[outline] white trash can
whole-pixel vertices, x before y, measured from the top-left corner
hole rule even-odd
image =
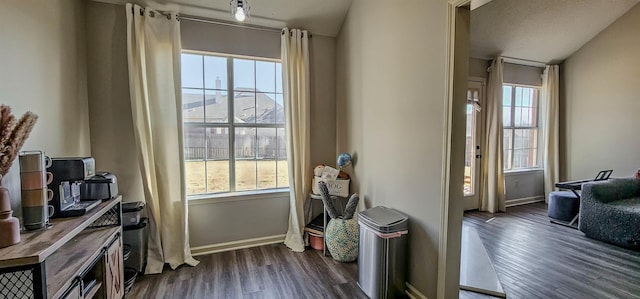
[[[393,298],[404,296],[407,263],[406,256],[408,228],[408,217],[394,209],[378,206],[359,213],[360,231],[358,269],[358,284],[365,294],[373,299],[384,298]]]

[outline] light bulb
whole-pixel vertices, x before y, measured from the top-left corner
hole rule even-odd
[[[245,20],[245,15],[243,7],[238,7],[236,11],[235,16],[236,20],[240,21],[241,22]]]

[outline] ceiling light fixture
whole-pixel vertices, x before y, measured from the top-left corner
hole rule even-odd
[[[245,20],[249,16],[250,6],[248,0],[231,0],[230,3],[231,9],[231,13],[235,16],[236,20],[241,22]]]

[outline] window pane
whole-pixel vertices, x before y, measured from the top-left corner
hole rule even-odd
[[[503,107],[503,125],[504,127],[508,127],[512,126],[511,121],[511,111],[512,113],[511,107]]]
[[[207,192],[211,193],[226,192],[230,192],[229,171],[229,160],[220,160],[214,161],[210,160],[206,161],[207,165]]]
[[[287,152],[286,147],[287,141],[286,139],[285,128],[278,128],[276,132],[277,132],[277,177],[278,175],[277,184],[277,188],[289,187],[288,165],[287,160]]]
[[[276,170],[277,164],[276,160],[277,156],[278,145],[276,133],[276,128],[257,128],[257,142],[258,146],[257,151],[258,165],[258,188],[276,188],[277,184]]]
[[[237,123],[255,123],[256,118],[255,107],[256,100],[255,98],[256,94],[252,92],[240,92],[236,91],[234,94],[234,113],[236,117],[234,121]]]
[[[236,163],[235,167],[236,175],[236,191],[243,191],[256,189],[256,140],[256,128],[235,128],[235,155]]]
[[[512,158],[511,156],[513,151],[505,149],[503,152],[504,169],[507,170],[513,169],[512,168],[512,163],[511,165]]]
[[[256,159],[256,128],[235,128],[235,158],[240,160],[245,159]]]
[[[512,138],[513,140],[513,129],[504,129],[503,144],[503,150],[504,148],[503,155],[503,167],[508,170],[511,169],[511,160],[510,155],[512,151],[513,145]]]
[[[282,89],[283,89],[282,84],[282,67],[281,63],[277,63],[275,67],[276,69],[276,79],[275,77],[276,83],[276,91],[277,93],[281,93],[283,92]]]
[[[276,118],[276,104],[275,99],[276,95],[274,94],[256,93],[256,123],[274,123]]]
[[[182,93],[183,122],[203,122],[204,116],[204,106],[203,108],[204,98],[203,91],[200,89],[191,89],[183,88]]]
[[[198,194],[206,192],[205,171],[205,165],[204,160],[205,152],[204,129],[195,127],[185,126],[184,131],[184,154],[186,162],[185,163],[186,188],[187,194]]]
[[[515,108],[514,114],[515,112],[514,119],[514,126],[518,127],[521,126],[522,126],[522,108],[520,107],[515,107],[514,110]]]
[[[281,124],[285,123],[285,116],[284,103],[283,94],[277,94],[275,95],[276,107],[276,123],[280,123]]]
[[[276,86],[275,88],[276,82],[275,63],[273,62],[256,61],[256,87],[258,92],[275,92]]]
[[[188,126],[184,126],[184,154],[185,160],[204,160],[205,156],[205,133],[204,128]]]
[[[188,54],[181,54],[181,73],[182,87],[189,88],[203,88],[203,74],[202,55]]]
[[[236,160],[236,165],[235,169],[236,173],[236,191],[243,191],[252,190],[256,189],[256,160]]]
[[[255,71],[254,64],[255,64],[253,60],[233,59],[234,85],[234,90],[243,91],[255,91]]]
[[[229,134],[227,128],[206,128],[206,136],[207,152],[206,154],[207,160],[229,160]]]
[[[503,85],[503,106],[511,106],[512,87],[507,85]]]
[[[277,157],[277,143],[276,128],[257,128],[257,159],[271,159],[275,160]]]
[[[205,161],[186,161],[185,164],[186,186],[186,191],[187,195],[201,194],[206,192],[205,173]]]
[[[205,90],[205,104],[206,102],[205,110],[206,122],[213,123],[229,123],[228,114],[228,97],[226,91],[212,90]]]
[[[512,168],[514,169],[525,168],[527,167],[529,158],[527,149],[516,149],[518,150],[514,150],[513,166]]]
[[[204,72],[205,88],[210,89],[219,89],[226,90],[228,89],[227,70],[227,58],[221,57],[208,56],[204,56]]]
[[[515,90],[515,107],[522,106],[523,88],[519,87],[516,87]]]

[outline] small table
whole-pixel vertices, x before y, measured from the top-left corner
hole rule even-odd
[[[326,243],[326,236],[327,216],[327,211],[326,207],[323,201],[323,252],[323,256],[326,256],[326,250],[327,252]],[[310,198],[312,199],[321,200],[322,202],[322,195],[314,194],[315,193],[310,193]],[[336,199],[340,199],[343,200],[347,199],[347,197],[343,197],[331,195],[331,199],[335,202]]]

